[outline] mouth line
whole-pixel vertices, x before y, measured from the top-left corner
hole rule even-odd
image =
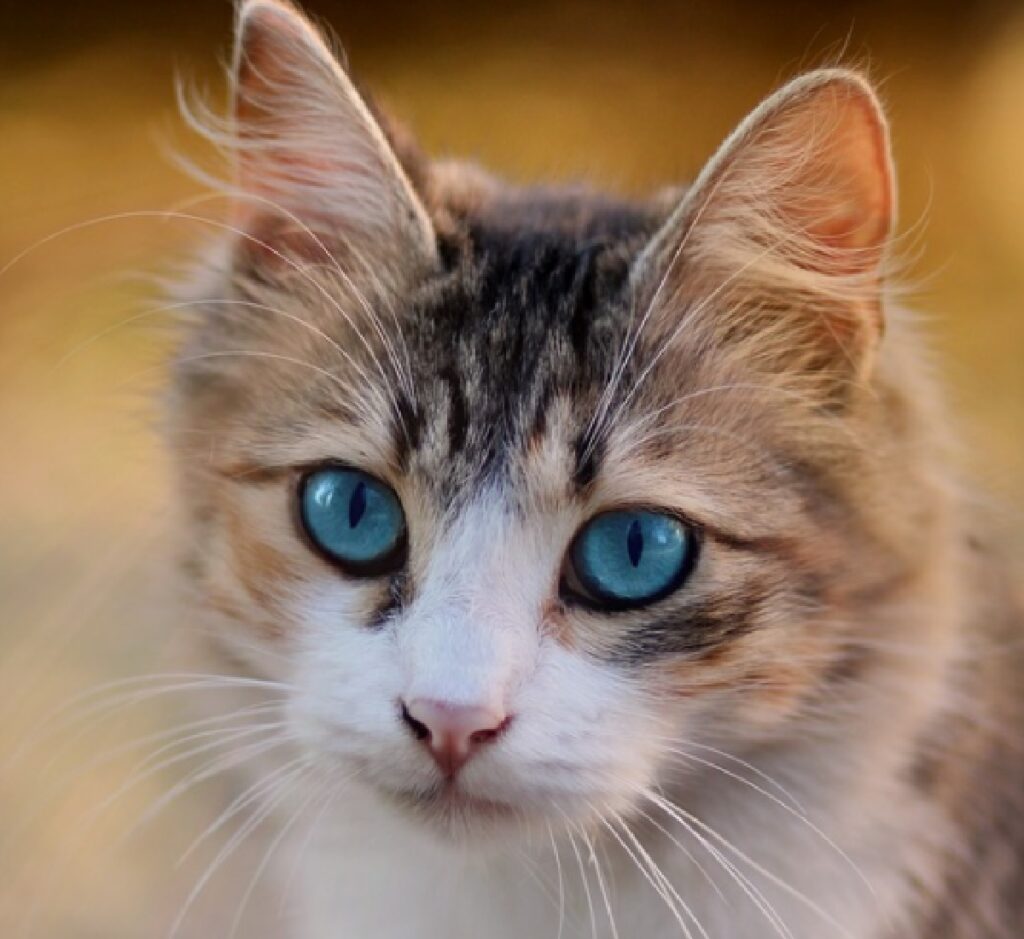
[[[506,802],[479,797],[466,792],[457,781],[447,781],[426,792],[402,791],[394,791],[389,794],[402,805],[419,813],[449,819],[468,817],[480,819],[497,820],[512,818],[519,814],[515,807]]]

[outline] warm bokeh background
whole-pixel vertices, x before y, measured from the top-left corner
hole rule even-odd
[[[174,167],[168,154],[195,146],[176,120],[172,78],[177,74],[220,96],[231,18],[229,2],[101,0],[74,4],[53,1],[0,7],[0,266],[30,248],[0,280],[0,935],[66,937],[159,937],[211,855],[172,878],[174,861],[227,796],[214,785],[199,799],[177,801],[123,845],[120,836],[185,772],[179,765],[125,787],[147,747],[120,753],[113,748],[186,719],[175,695],[95,715],[80,725],[38,724],[51,709],[97,683],[165,668],[163,641],[177,627],[163,576],[169,491],[158,442],[156,397],[167,340],[151,281],[199,234],[200,227],[147,214],[186,205],[200,189]],[[735,122],[783,77],[837,58],[870,66],[890,107],[901,174],[903,226],[914,254],[912,303],[926,314],[938,360],[950,383],[951,415],[963,430],[965,462],[1001,507],[1012,539],[1024,548],[1024,367],[1024,8],[1019,3],[729,2],[458,4],[310,0],[311,10],[334,25],[359,76],[437,152],[474,156],[517,179],[582,178],[629,193],[691,176]],[[223,936],[244,890],[253,858],[228,864],[181,935]],[[238,936],[256,936],[256,916],[243,921]]]

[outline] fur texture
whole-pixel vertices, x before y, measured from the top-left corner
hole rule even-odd
[[[950,469],[944,414],[907,316],[891,302],[886,280],[895,202],[887,129],[877,97],[861,75],[834,69],[799,77],[751,114],[682,197],[627,204],[580,190],[515,189],[470,166],[429,163],[374,117],[314,27],[277,0],[250,0],[240,8],[234,108],[227,124],[206,127],[234,159],[238,234],[217,250],[190,298],[201,308],[175,366],[171,429],[190,532],[186,569],[212,656],[267,684],[290,726],[274,751],[293,785],[275,790],[286,845],[295,819],[313,814],[312,835],[293,846],[300,873],[294,928],[301,939],[568,936],[854,939],[1018,937],[1024,882],[1019,750],[1019,608]],[[688,582],[657,604],[621,613],[586,608],[561,591],[567,547],[589,517],[617,506],[654,506],[689,520],[700,554]],[[357,467],[387,482],[401,499],[410,536],[407,563],[391,576],[352,580],[309,549],[296,524],[297,483],[306,469],[329,460]],[[414,697],[502,709],[513,721],[459,773],[456,795],[401,718],[399,702]]]

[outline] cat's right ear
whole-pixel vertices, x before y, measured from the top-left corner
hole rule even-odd
[[[297,255],[313,263],[338,261],[347,268],[394,280],[432,263],[436,253],[435,234],[427,213],[383,131],[319,31],[296,9],[281,0],[246,0],[239,6],[233,72],[232,132],[241,227],[250,238],[238,247],[244,252],[262,254],[266,263]]]
[[[755,110],[723,145],[638,259],[632,279],[651,331],[665,343],[685,329],[693,335],[703,332],[709,343],[737,349],[759,364],[783,374],[845,382],[867,378],[883,328],[884,275],[895,210],[894,177],[886,120],[874,91],[861,75],[846,70],[828,69],[810,73],[789,83]]]

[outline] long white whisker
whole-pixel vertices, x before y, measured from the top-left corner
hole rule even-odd
[[[306,771],[308,757],[299,757],[288,764],[292,769],[292,773],[277,783],[273,796],[244,823],[238,829],[217,853],[193,887],[168,931],[168,939],[174,939],[178,934],[190,910],[201,893],[220,867],[246,839],[276,808],[287,796],[290,791],[290,782]]]
[[[94,770],[115,760],[122,755],[143,746],[171,738],[175,747],[184,745],[205,737],[216,736],[220,739],[227,739],[240,728],[234,726],[218,727],[214,725],[257,715],[279,707],[274,703],[258,705],[214,717],[206,718],[131,740],[96,755],[84,764],[75,766],[72,771],[49,783],[39,800],[38,807],[26,814],[21,823],[8,832],[0,846],[0,857],[11,856],[10,846],[37,820],[46,807],[47,800],[81,779]],[[214,729],[195,732],[210,727]]]
[[[279,779],[291,769],[292,763],[287,761],[284,765],[262,776],[237,795],[199,835],[197,835],[178,859],[175,866],[180,867],[194,854],[196,850],[232,819],[274,788]]]
[[[351,387],[334,373],[313,363],[292,356],[255,349],[234,349],[195,354],[179,358],[177,362],[181,364],[226,358],[255,358],[281,362],[307,369],[323,377],[337,387],[343,389],[347,395],[351,393]],[[163,365],[142,370],[130,376],[121,383],[119,387],[126,387],[149,375],[163,372]]]
[[[674,744],[679,744],[685,749],[693,748],[703,750],[742,768],[747,770],[773,788],[785,798],[789,800],[793,807],[802,812],[806,811],[801,803],[792,792],[773,777],[753,764],[727,751],[688,739],[681,740],[668,736],[664,740]],[[681,752],[668,747],[670,752]]]
[[[720,765],[695,755],[675,751],[683,758],[714,769],[750,788],[780,807],[819,837],[847,864],[876,899],[878,895],[873,886],[859,867],[839,845],[818,826],[809,819],[806,814],[796,809],[754,782]]]
[[[56,372],[68,362],[97,342],[133,323],[164,313],[204,306],[213,306],[252,310],[274,314],[297,324],[324,341],[345,361],[356,371],[366,384],[370,384],[366,370],[335,339],[308,320],[273,305],[242,299],[206,297],[167,303],[145,309],[99,331],[78,343],[61,357],[53,367],[52,371]]]
[[[563,871],[559,852],[552,825],[548,821],[547,829],[554,859],[556,868],[558,891],[559,904],[558,921],[558,930],[556,939],[562,939],[565,919],[565,893]]]
[[[34,736],[41,735],[44,730],[51,734],[61,730],[79,726],[96,714],[137,703],[162,695],[187,691],[235,689],[254,689],[274,691],[280,693],[291,690],[291,686],[281,682],[262,679],[199,673],[152,673],[108,682],[92,687],[62,703],[41,718],[23,737],[0,768],[6,771],[32,746],[45,740],[33,740]],[[119,691],[123,692],[105,700],[93,700],[110,693]],[[168,681],[166,686],[155,685],[157,680]],[[59,720],[67,715],[67,721]]]
[[[606,883],[595,849],[593,841],[583,828],[579,828],[578,832],[588,850],[589,862],[594,869],[599,891],[604,904],[610,929],[613,939],[619,939],[619,936]]]
[[[641,856],[623,840],[610,820],[601,817],[600,822],[626,854],[647,882],[663,901],[680,927],[686,939],[693,939],[693,934],[679,909],[683,908],[692,919],[693,915],[663,873],[646,852]],[[620,815],[614,814],[612,819],[628,831]],[[639,846],[639,842],[635,838],[631,839]]]
[[[101,224],[121,220],[160,219],[172,219],[202,224],[237,236],[263,249],[301,276],[338,312],[353,329],[375,364],[385,387],[392,399],[396,412],[398,407],[376,353],[351,316],[320,282],[313,278],[304,267],[268,243],[237,227],[221,221],[189,213],[149,210],[136,210],[120,213],[115,213],[74,223],[37,241],[16,254],[0,268],[0,279],[26,256],[60,237]]]
[[[791,932],[774,908],[764,895],[743,872],[701,834],[674,806],[666,800],[656,798],[649,792],[645,795],[687,831],[714,859],[752,902],[782,939],[794,939]]]
[[[180,796],[206,780],[233,769],[249,760],[263,755],[282,745],[292,742],[292,737],[274,735],[269,739],[260,739],[207,762],[173,786],[151,804],[147,809],[120,838],[121,842],[127,841],[141,828],[147,825],[170,804]]]
[[[321,821],[338,796],[344,789],[345,783],[357,776],[359,771],[355,770],[349,773],[331,785],[332,780],[328,779],[323,804],[312,819],[304,838],[295,853],[294,861],[281,890],[279,909],[282,915],[292,893],[294,882],[299,872],[300,866],[319,827]]]
[[[853,939],[852,934],[837,920],[816,902],[759,864],[700,819],[678,806],[672,805],[662,798],[655,796],[657,802],[667,814],[673,814],[677,820],[686,819],[690,825],[701,830],[728,850],[762,876],[822,918],[849,939]],[[648,797],[654,795],[648,792]]]
[[[573,853],[577,863],[587,905],[591,928],[592,939],[597,939],[597,927],[596,914],[591,890],[584,863],[571,827],[566,830]],[[566,823],[569,824],[567,816]]]
[[[670,831],[649,813],[642,809],[637,808],[633,809],[645,820],[665,836],[694,866],[701,874],[721,901],[725,902],[725,896],[721,889],[703,865],[687,847]]]
[[[253,874],[240,901],[228,934],[228,939],[234,939],[237,933],[249,901],[262,875],[275,852],[305,811],[315,800],[320,795],[321,789],[312,788],[310,793],[297,808],[288,822],[282,826],[269,845]],[[305,779],[301,773],[292,783],[290,787],[293,791]],[[315,769],[311,771],[307,768],[306,774],[315,773]]]
[[[148,530],[116,540],[79,584],[64,597],[36,627],[27,631],[20,643],[6,654],[0,674],[6,693],[5,709],[10,715],[30,697],[32,687],[53,665],[99,607],[105,592],[99,588],[109,582],[112,571],[130,570],[129,559],[146,550],[159,527],[155,524]],[[163,521],[158,515],[155,521]]]
[[[634,832],[630,828],[625,819],[619,816],[618,821],[621,827],[634,846],[635,850],[644,858],[650,870],[662,880],[666,888],[672,895],[679,906],[692,922],[697,930],[704,939],[709,939],[707,932],[693,911],[676,889],[666,874],[660,869]],[[712,886],[716,888],[716,892],[721,896],[720,892],[712,880]]]
[[[98,805],[97,815],[109,808],[124,794],[140,783],[174,766],[206,753],[219,750],[227,743],[234,743],[275,732],[286,726],[285,722],[273,722],[232,730],[211,740],[206,740],[185,750],[160,759],[154,759],[172,748],[177,747],[178,743],[172,743],[162,748],[133,767],[126,781]]]

